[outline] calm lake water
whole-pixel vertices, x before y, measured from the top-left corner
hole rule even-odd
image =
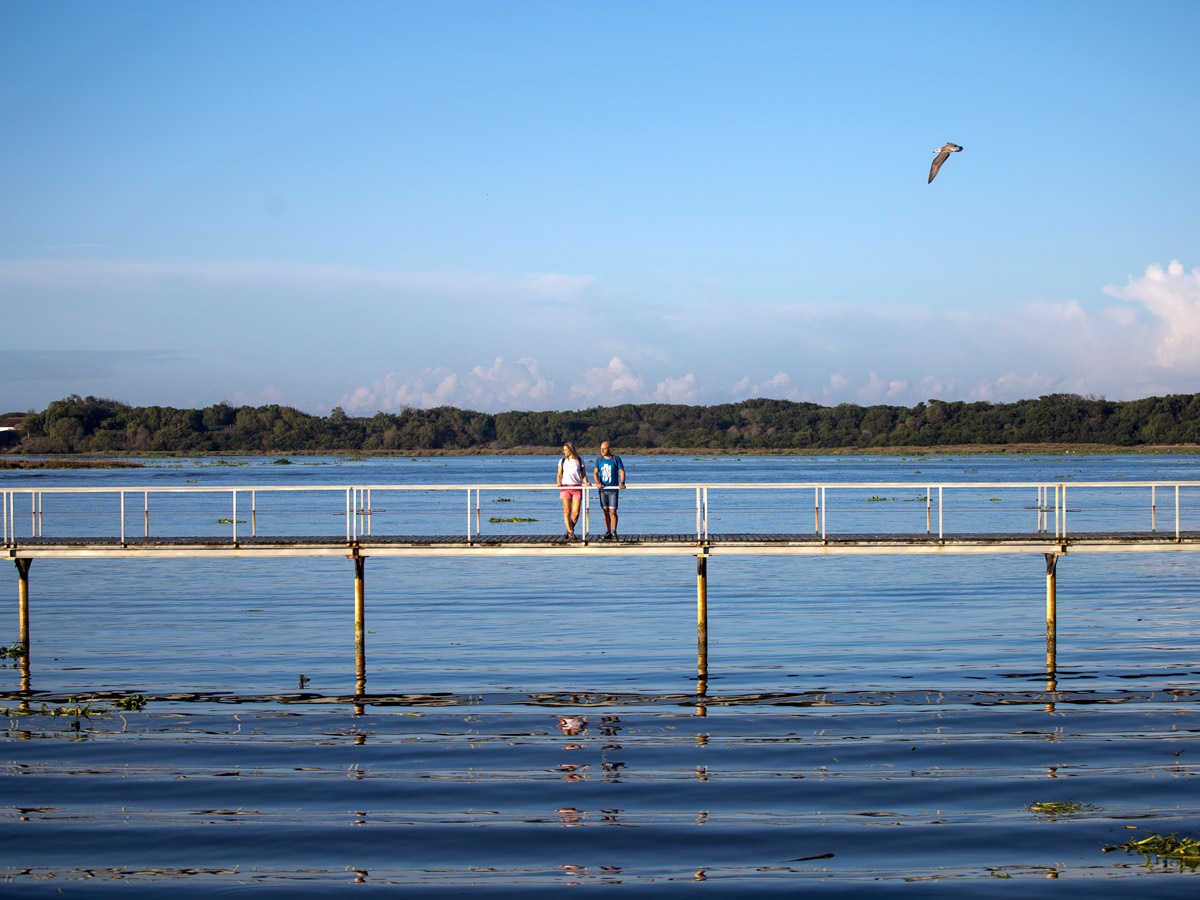
[[[366,702],[354,704],[353,568],[349,560],[39,560],[31,567],[31,704],[21,710],[23,671],[0,667],[4,730],[0,841],[4,896],[104,896],[117,890],[217,896],[251,890],[293,896],[400,886],[412,895],[490,892],[512,896],[597,884],[648,893],[839,895],[895,891],[972,895],[1200,896],[1197,869],[1104,849],[1152,833],[1200,836],[1200,559],[1195,554],[1068,555],[1058,564],[1057,674],[1047,678],[1043,556],[715,558],[709,564],[709,675],[697,684],[694,558],[369,559],[366,564]],[[939,482],[1071,482],[1200,479],[1195,456],[1064,456],[737,458],[625,457],[630,482],[904,482],[904,489],[829,498],[830,529],[925,528],[925,485]],[[554,459],[501,457],[398,460],[158,461],[141,470],[5,472],[0,486],[486,484],[552,482]],[[813,530],[813,498],[753,500],[712,492],[710,531]],[[464,495],[374,498],[373,533],[453,532],[466,526]],[[555,493],[509,491],[480,496],[484,532],[551,534],[563,530]],[[694,529],[692,495],[630,490],[621,500],[622,533]],[[1036,496],[984,491],[949,504],[952,522],[1034,530]],[[1138,519],[1080,488],[1069,502],[1073,528],[1148,529],[1149,489]],[[259,533],[338,535],[337,493],[330,510],[259,509]],[[226,528],[227,508],[197,519],[154,498],[153,528]],[[58,516],[47,499],[45,534],[114,530]],[[1200,529],[1200,488],[1183,492],[1181,527]],[[10,580],[3,644],[17,639],[15,569]],[[1159,496],[1159,530],[1174,528],[1173,498]],[[114,700],[140,695],[144,710],[115,710]],[[141,495],[127,507],[141,528]]]

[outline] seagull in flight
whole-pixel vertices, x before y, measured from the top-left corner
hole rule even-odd
[[[943,164],[949,156],[951,152],[958,152],[963,150],[963,147],[947,141],[943,146],[932,151],[937,154],[931,166],[928,182],[926,183],[931,183]]]

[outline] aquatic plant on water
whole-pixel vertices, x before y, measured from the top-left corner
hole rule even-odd
[[[1094,805],[1077,801],[1043,801],[1032,803],[1026,807],[1030,812],[1050,817],[1066,817],[1079,815],[1085,812],[1096,812],[1099,808]]]
[[[535,518],[513,517],[491,517],[487,520],[491,523],[525,523],[539,521]]]
[[[1120,850],[1130,854],[1138,853],[1143,855],[1147,866],[1151,864],[1153,858],[1166,863],[1176,862],[1183,868],[1195,869],[1200,867],[1200,839],[1193,837],[1180,838],[1177,834],[1161,835],[1152,833],[1148,837],[1138,840],[1131,840],[1118,845],[1108,846],[1103,849],[1104,853]]]

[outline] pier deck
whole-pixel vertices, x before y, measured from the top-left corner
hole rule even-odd
[[[886,533],[864,534],[738,533],[709,535],[699,539],[692,533],[633,533],[609,541],[594,536],[569,543],[560,535],[476,535],[472,537],[437,535],[371,535],[348,540],[341,536],[249,536],[236,539],[153,537],[21,538],[2,552],[10,559],[97,558],[328,557],[630,555],[654,556],[841,555],[946,555],[1043,553],[1184,552],[1200,550],[1200,531],[1179,533],[1115,532],[1077,533],[1068,537],[1036,532],[1021,533],[907,534]]]

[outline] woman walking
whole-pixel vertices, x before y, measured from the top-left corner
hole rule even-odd
[[[568,442],[563,445],[561,458],[558,463],[557,484],[560,488],[560,498],[562,502],[566,541],[576,540],[575,527],[580,515],[583,487],[587,484],[587,480],[583,462],[572,443]]]

